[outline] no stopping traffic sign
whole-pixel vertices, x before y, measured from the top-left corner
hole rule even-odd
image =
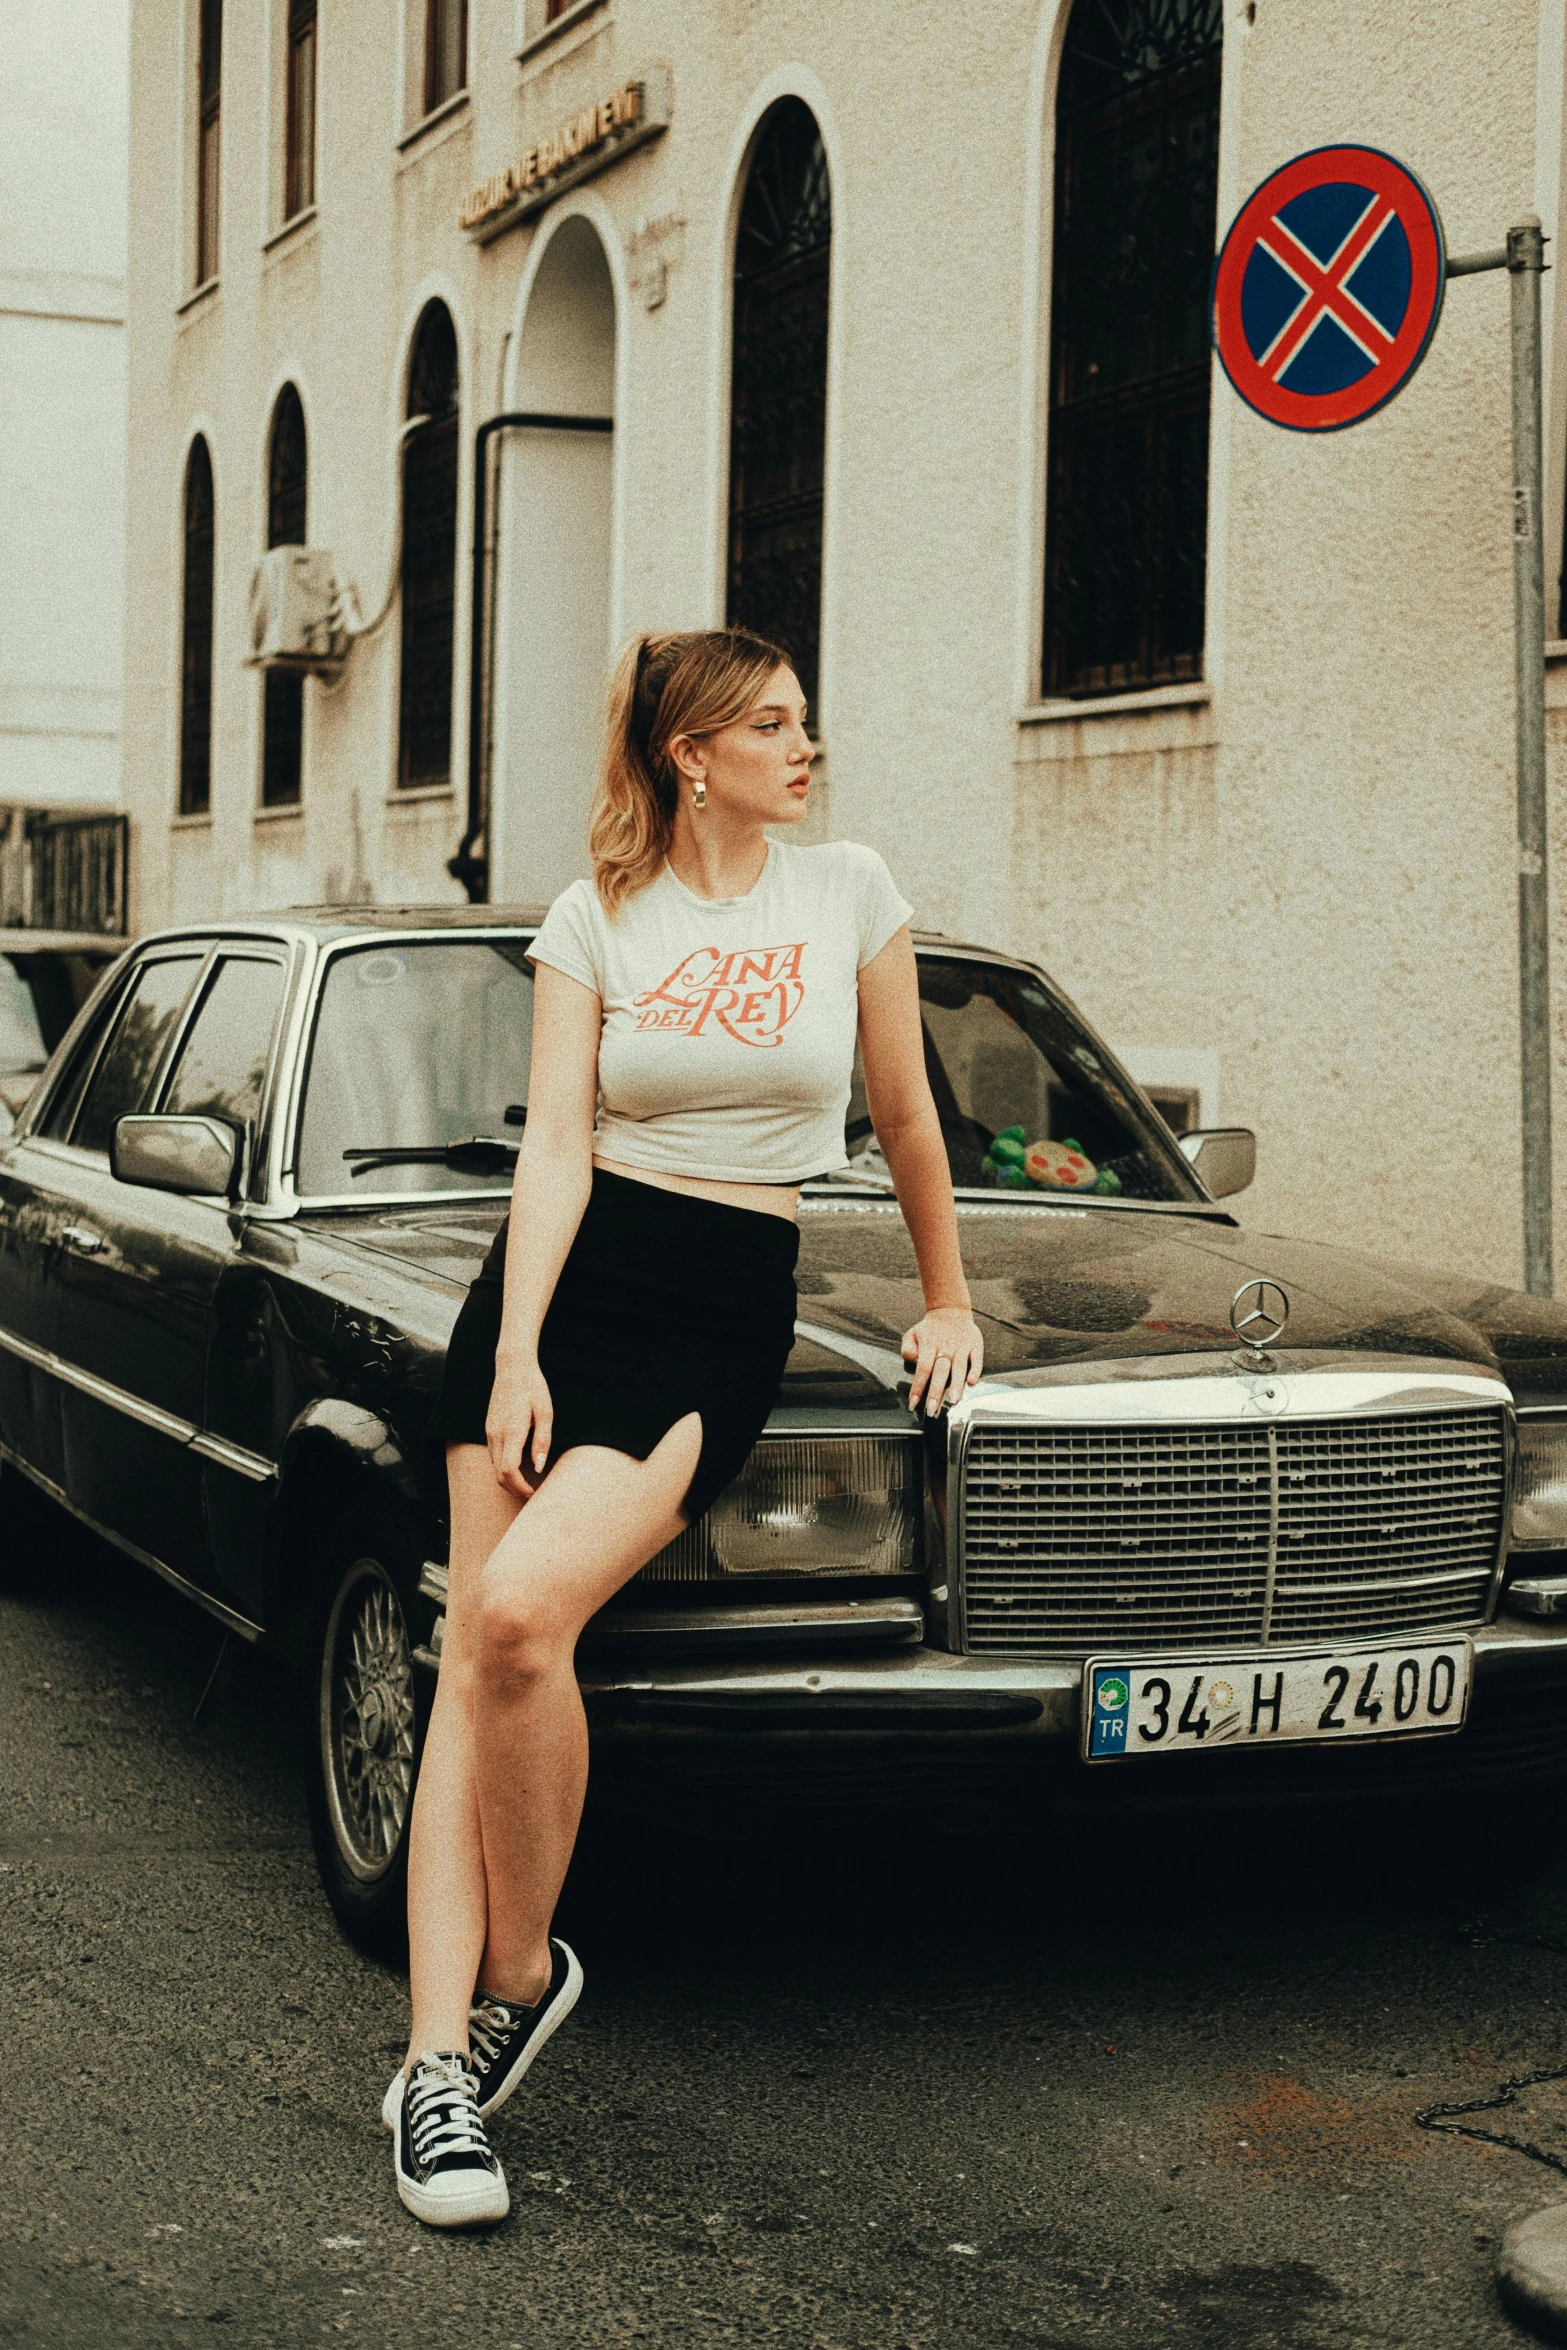
[[[1215,266],[1212,299],[1213,335],[1219,358],[1235,390],[1252,408],[1276,424],[1308,433],[1335,430],[1364,420],[1397,394],[1421,362],[1440,316],[1447,272],[1442,228],[1434,203],[1414,174],[1380,149],[1342,144],[1308,151],[1271,173],[1242,207],[1224,241]]]

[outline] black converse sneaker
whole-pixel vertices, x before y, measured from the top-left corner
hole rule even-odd
[[[513,2092],[546,2042],[575,2006],[583,1986],[583,1970],[573,1951],[560,1939],[551,1937],[552,1974],[549,1986],[533,2006],[505,2001],[479,1990],[470,2012],[471,2056],[466,2060],[477,2085],[477,2111],[485,2117],[494,2112]],[[397,2131],[403,2078],[401,2072],[391,2081],[382,2105],[382,2122],[389,2131]]]
[[[478,2113],[488,2116],[497,2110],[516,2088],[539,2052],[576,2004],[583,1986],[583,1970],[574,1953],[562,1940],[551,1937],[552,1972],[549,1985],[536,2003],[530,2006],[503,2000],[479,1989],[469,2018],[470,2065],[478,2083]]]
[[[392,2108],[397,2189],[403,2205],[425,2224],[438,2227],[464,2227],[500,2221],[509,2212],[509,2196],[502,2168],[490,2148],[478,2109],[475,2079],[460,2055],[425,2052],[420,2055],[407,2079],[400,2073],[388,2094],[387,2106]]]

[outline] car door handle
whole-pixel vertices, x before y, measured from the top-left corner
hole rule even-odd
[[[92,1254],[101,1250],[105,1244],[103,1236],[90,1228],[71,1225],[63,1228],[61,1236],[64,1242],[81,1253]]]

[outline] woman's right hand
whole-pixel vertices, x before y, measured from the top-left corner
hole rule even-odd
[[[486,1444],[497,1484],[524,1502],[532,1496],[547,1464],[552,1437],[553,1415],[552,1397],[535,1356],[498,1360],[486,1422]]]

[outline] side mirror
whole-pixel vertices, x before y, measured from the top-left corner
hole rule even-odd
[[[1179,1146],[1210,1196],[1215,1200],[1244,1191],[1253,1183],[1256,1170],[1256,1136],[1252,1130],[1241,1128],[1190,1131],[1179,1138]]]
[[[242,1131],[227,1121],[204,1115],[125,1115],[117,1120],[111,1136],[110,1161],[112,1174],[120,1181],[185,1194],[235,1197],[242,1145]]]

